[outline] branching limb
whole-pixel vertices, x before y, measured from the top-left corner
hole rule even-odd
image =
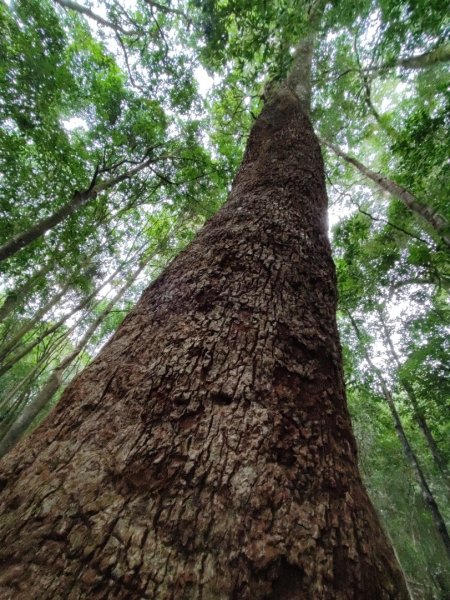
[[[84,15],[94,21],[103,26],[111,29],[116,32],[122,33],[124,35],[128,35],[133,33],[133,31],[129,31],[124,29],[118,24],[108,20],[93,12],[91,9],[77,3],[72,0],[53,0],[58,4],[65,9],[74,11]]]
[[[424,239],[401,227],[393,223],[386,219],[380,217],[376,217],[368,212],[361,208],[361,206],[357,204],[358,212],[368,217],[372,220],[376,222],[382,222],[395,229],[423,243],[428,246],[431,245]]]
[[[447,233],[448,223],[447,219],[435,211],[430,207],[421,202],[408,190],[382,174],[373,171],[354,158],[346,154],[337,146],[325,140],[320,141],[333,151],[338,156],[353,166],[368,179],[374,182],[378,188],[384,191],[390,196],[399,200],[410,210],[416,214],[422,219],[427,222],[440,237],[446,246],[450,248],[450,238]]]

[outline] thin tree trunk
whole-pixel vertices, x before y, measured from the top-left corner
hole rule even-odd
[[[430,512],[436,527],[438,535],[444,546],[448,557],[450,560],[450,537],[444,520],[415,453],[410,444],[403,427],[391,393],[379,368],[373,363],[367,350],[363,346],[363,350],[366,360],[377,379],[381,388],[384,398],[389,408],[399,440],[402,446],[407,461],[413,472],[420,489],[426,505]],[[350,313],[347,313],[350,319],[358,339],[361,339],[358,325]]]
[[[16,403],[15,396],[24,386],[30,386],[47,368],[52,360],[56,358],[56,354],[64,342],[70,335],[77,325],[75,325],[65,332],[50,348],[46,348],[39,358],[39,362],[28,372],[26,376],[19,381],[1,400],[0,407],[1,413],[4,419],[2,422],[0,430],[0,438],[5,434],[17,412],[12,406]],[[31,393],[28,388],[25,393]]]
[[[438,447],[419,404],[413,388],[407,380],[399,375],[400,382],[406,393],[412,408],[413,415],[426,441],[435,463],[443,476],[447,479],[448,475],[447,466],[445,459]],[[399,358],[394,346],[382,312],[378,311],[384,334],[384,338],[389,347],[391,355],[397,367],[398,372],[400,373],[401,365]]]
[[[36,285],[39,280],[50,272],[54,266],[53,261],[47,261],[40,269],[24,282],[13,289],[8,291],[6,294],[5,300],[0,308],[0,321],[4,321],[16,308],[19,305],[23,304],[25,299],[26,299]]]
[[[9,395],[2,399],[0,434],[0,440],[9,428],[11,423],[20,412],[20,398],[25,394],[30,394],[31,392],[29,384],[33,382],[47,367],[49,363],[38,363],[28,373],[8,394]],[[27,384],[27,388],[17,397],[18,392]]]
[[[424,500],[431,513],[439,536],[446,550],[447,556],[450,560],[450,538],[443,518],[426,479],[417,457],[411,447],[405,433],[398,413],[389,390],[384,389],[383,392],[392,415],[396,431],[403,448],[406,458],[413,470],[417,481],[421,489]]]
[[[388,178],[369,169],[356,159],[346,154],[337,146],[323,139],[322,142],[340,157],[353,166],[366,177],[372,181],[382,190],[390,195],[390,196],[399,200],[410,210],[426,221],[437,233],[446,245],[450,248],[450,237],[446,234],[449,224],[446,218],[435,212],[429,207],[423,204],[409,191]]]
[[[11,406],[15,397],[20,390],[28,383],[33,380],[40,368],[40,364],[35,364],[32,369],[28,370],[27,374],[18,382],[14,385],[12,389],[7,389],[7,395],[3,395],[0,402],[1,428],[3,428],[7,412],[9,415]],[[0,434],[1,437],[1,431]]]
[[[402,573],[358,475],[355,444],[345,400],[341,356],[335,319],[336,283],[327,232],[325,182],[319,144],[295,94],[283,87],[265,107],[253,126],[245,156],[226,204],[145,293],[94,362],[73,381],[46,422],[2,460],[2,501],[9,518],[0,520],[0,558],[7,559],[2,576],[2,591],[18,600],[70,598],[153,599],[241,599],[404,600],[409,597]]]
[[[19,416],[11,425],[0,441],[0,457],[10,450],[20,439],[25,433],[31,425],[41,410],[48,404],[63,382],[64,374],[69,367],[84,349],[98,327],[105,318],[134,282],[145,267],[145,263],[142,263],[139,267],[132,275],[128,277],[126,283],[115,295],[88,328],[72,352],[65,357],[54,370],[38,395],[29,402]]]
[[[29,343],[22,347],[17,354],[16,354],[7,362],[0,366],[0,376],[2,376],[12,368],[47,337],[56,331],[72,316],[77,312],[86,306],[95,294],[94,294],[87,297],[68,313],[67,313],[57,322]],[[94,292],[97,293],[98,289]]]
[[[444,477],[447,478],[448,474],[447,465],[444,457],[439,449],[418,402],[413,388],[408,381],[401,377],[400,382],[406,392],[412,406],[414,417],[427,442],[429,448],[435,463]]]
[[[23,248],[33,242],[58,224],[62,222],[91,200],[95,199],[100,192],[110,189],[126,179],[131,178],[154,162],[154,159],[149,158],[135,167],[118,176],[104,182],[93,185],[87,190],[80,192],[75,192],[71,200],[48,217],[40,221],[35,225],[30,228],[15,235],[0,247],[0,261],[8,258],[18,252]]]
[[[92,299],[98,294],[101,289],[116,277],[123,267],[121,264],[107,279],[92,292],[82,300],[70,311],[64,315],[55,323],[47,329],[40,335],[34,339],[28,344],[24,346],[6,363],[0,366],[0,376],[4,375],[7,372],[20,360],[26,356],[30,352],[48,336],[56,331],[73,315],[87,306]]]
[[[33,328],[42,318],[46,314],[52,309],[67,292],[72,285],[72,282],[67,282],[60,291],[56,294],[34,314],[32,318],[25,322],[14,334],[9,340],[7,340],[0,350],[0,363],[2,363],[6,357],[15,347],[26,334],[33,329]],[[0,367],[0,376],[4,371],[4,367]]]

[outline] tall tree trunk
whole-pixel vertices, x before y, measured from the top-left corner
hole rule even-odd
[[[22,444],[5,457],[2,464],[2,509],[8,516],[0,521],[0,557],[5,559],[0,590],[18,600],[70,598],[227,599],[407,599],[405,581],[358,475],[355,443],[345,402],[340,349],[335,319],[336,285],[326,228],[326,195],[320,147],[295,94],[284,88],[267,105],[253,127],[244,160],[225,206],[209,221],[189,248],[178,256],[145,293],[99,356],[69,387],[51,417]]]
[[[435,524],[438,536],[441,540],[446,551],[447,556],[450,560],[450,537],[446,525],[430,487],[417,457],[413,449],[410,444],[405,432],[391,393],[385,381],[380,369],[373,363],[367,350],[364,347],[364,355],[366,360],[377,379],[385,400],[390,410],[396,432],[403,449],[406,460],[413,472],[422,494],[425,503],[429,510]],[[351,322],[358,339],[361,339],[358,325],[350,313],[347,313]]]
[[[357,170],[370,180],[374,182],[379,188],[390,195],[390,196],[399,200],[409,209],[430,225],[436,232],[447,247],[450,247],[450,238],[448,234],[449,223],[447,219],[434,211],[431,207],[427,206],[422,203],[410,192],[390,179],[380,174],[373,171],[354,158],[346,154],[337,146],[325,140],[322,140],[324,144],[332,150],[335,154],[354,166]]]

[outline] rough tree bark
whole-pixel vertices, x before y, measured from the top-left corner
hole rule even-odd
[[[345,401],[340,350],[335,319],[336,297],[335,276],[326,229],[326,195],[320,147],[295,94],[284,88],[265,108],[253,127],[243,162],[225,206],[209,221],[192,244],[154,282],[95,361],[72,383],[48,421],[2,460],[1,570],[0,597],[18,600],[73,599],[292,599],[405,599],[409,597],[402,574],[358,475],[355,443]]]

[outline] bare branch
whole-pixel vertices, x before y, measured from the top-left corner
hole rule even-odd
[[[372,220],[376,222],[382,222],[395,229],[423,243],[428,246],[431,245],[424,239],[389,221],[380,217],[376,217],[363,209],[357,204],[358,212],[368,217]]]
[[[101,25],[109,28],[116,32],[122,33],[124,35],[128,35],[133,33],[133,31],[128,31],[122,28],[120,25],[107,20],[95,13],[90,9],[71,0],[53,0],[58,4],[65,9],[72,10],[84,15],[89,18],[95,21]]]

